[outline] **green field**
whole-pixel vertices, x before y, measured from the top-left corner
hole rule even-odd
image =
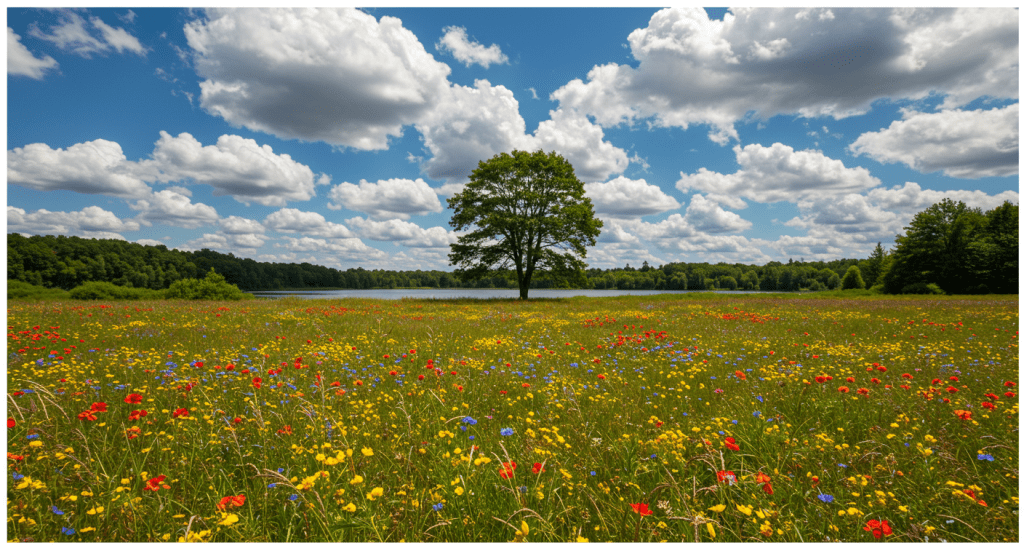
[[[908,541],[1019,541],[1018,297],[879,297],[840,299],[761,296],[667,296],[519,301],[256,300],[227,303],[165,301],[95,304],[68,301],[8,304],[8,462],[7,532],[9,541]]]

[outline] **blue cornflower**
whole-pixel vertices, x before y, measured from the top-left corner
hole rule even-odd
[[[754,411],[753,413],[753,417],[757,418],[761,416],[762,415],[760,411]]]
[[[590,474],[591,476],[595,476],[597,475],[596,471],[591,471]]]
[[[63,535],[67,535],[68,536],[73,535],[76,533],[74,529],[69,527],[63,527],[61,531]]]
[[[507,428],[502,428],[499,433],[503,436],[510,436],[514,434],[513,428],[509,428],[505,427]]]
[[[437,503],[432,506],[433,510],[436,512],[441,510],[445,507],[443,503]]]
[[[57,506],[53,505],[52,507],[51,505],[51,510],[54,514],[59,515],[65,515],[64,511],[59,510]]]
[[[462,419],[462,422],[468,425],[473,425],[477,424],[477,420],[476,420],[469,416],[467,416]]]
[[[276,483],[271,483],[266,487],[270,488],[274,488],[276,487]]]
[[[12,476],[14,480],[19,480],[23,478],[25,476],[17,472],[12,472]]]
[[[843,468],[847,468],[847,465],[840,463],[838,463],[838,466]]]
[[[819,494],[818,496],[819,500],[820,500],[825,503],[832,503],[834,499],[833,495],[827,494]]]
[[[994,457],[992,455],[986,454],[979,454],[977,457],[978,460],[981,460],[994,461]]]
[[[288,497],[288,498],[290,501],[294,501],[298,499],[298,495],[297,494],[293,494]]]

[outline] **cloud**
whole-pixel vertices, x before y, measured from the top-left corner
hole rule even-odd
[[[496,154],[530,147],[525,131],[525,122],[519,112],[518,103],[510,90],[500,85],[493,86],[486,80],[475,80],[474,87],[454,85],[440,97],[436,106],[417,121],[416,128],[423,137],[424,147],[434,155],[420,166],[429,179],[446,181],[452,184],[464,184],[479,162],[488,160]]]
[[[331,238],[346,238],[355,236],[342,224],[328,222],[324,216],[315,212],[306,212],[290,208],[284,208],[271,214],[264,219],[263,225],[278,232],[317,236]]]
[[[735,173],[726,175],[702,168],[690,176],[681,172],[675,187],[684,192],[695,190],[730,199],[745,198],[764,203],[801,199],[824,198],[866,190],[879,184],[879,180],[871,176],[869,171],[861,167],[847,168],[841,160],[829,158],[818,151],[810,150],[796,151],[791,147],[777,142],[768,148],[754,143],[744,147],[734,146],[733,150],[741,169]],[[735,206],[743,203],[740,199],[729,204]]]
[[[33,79],[42,80],[47,70],[56,70],[59,64],[51,57],[46,55],[42,58],[36,58],[20,41],[20,36],[16,34],[12,28],[8,26],[8,39],[7,72],[9,76],[26,76]]]
[[[875,189],[866,193],[866,197],[871,203],[887,210],[898,211],[908,214],[913,215],[946,198],[962,201],[969,207],[978,207],[986,211],[1001,205],[1004,200],[1015,204],[1019,204],[1019,191],[1006,191],[1002,193],[991,195],[978,190],[971,191],[965,190],[949,190],[941,191],[921,188],[919,184],[912,182],[907,182],[901,187],[894,187],[890,189]],[[910,224],[907,218],[906,223]]]
[[[564,107],[572,107],[596,118],[597,125],[610,126],[646,119],[653,126],[686,128],[693,123],[710,126],[709,137],[720,144],[739,139],[733,123],[750,115],[765,120],[777,114],[798,114],[805,117],[830,116],[837,119],[868,112],[873,101],[881,99],[919,99],[934,94],[945,95],[943,108],[954,108],[983,96],[1015,99],[1018,95],[1018,20],[1016,11],[993,9],[735,9],[720,21],[711,20],[702,8],[665,9],[654,14],[645,28],[634,30],[628,38],[632,55],[639,63],[637,68],[612,63],[593,67],[585,80],[574,79],[550,95]]]
[[[93,54],[105,54],[113,49],[122,54],[126,50],[141,56],[145,56],[147,49],[141,45],[138,39],[123,29],[110,26],[97,17],[91,17],[89,21],[94,29],[98,30],[102,38],[95,37],[87,28],[86,21],[80,15],[69,10],[60,10],[58,25],[51,27],[48,34],[41,31],[35,22],[30,25],[28,31],[29,35],[52,43],[62,51],[71,52],[88,59]]]
[[[274,247],[281,248],[296,253],[315,253],[320,257],[326,257],[327,261],[335,264],[324,264],[339,267],[340,262],[364,263],[385,260],[388,255],[382,251],[365,245],[360,239],[354,238],[337,239],[329,241],[307,237],[296,238],[290,237],[283,237],[280,243],[275,243]],[[305,261],[314,261],[317,259],[306,257]]]
[[[125,240],[121,232],[139,230],[139,223],[133,219],[123,220],[111,212],[96,206],[89,206],[80,211],[62,212],[53,212],[43,209],[32,212],[27,212],[19,207],[7,206],[7,231],[33,235],[55,235],[76,236],[84,238],[115,239]]]
[[[888,128],[863,134],[848,147],[854,155],[864,155],[883,163],[902,163],[915,170],[925,173],[941,171],[944,175],[959,178],[975,178],[1015,175],[1019,173],[1019,103],[1007,107],[988,110],[979,109],[971,111],[947,110],[936,113],[905,112],[902,120],[893,122]]]
[[[686,222],[696,230],[704,233],[713,234],[743,231],[750,228],[753,224],[734,213],[724,210],[716,203],[703,197],[699,194],[693,194],[684,217]]]
[[[8,183],[40,191],[67,190],[87,194],[109,195],[125,198],[145,198],[152,191],[138,176],[138,165],[127,160],[118,143],[100,139],[77,144],[65,149],[50,149],[47,145],[40,143],[31,144],[8,151]]]
[[[162,130],[148,166],[154,173],[151,178],[162,182],[188,180],[212,186],[214,195],[229,195],[243,203],[253,202],[268,206],[285,206],[288,201],[309,200],[315,193],[314,174],[307,166],[295,161],[287,154],[275,154],[269,145],[260,146],[253,140],[234,135],[221,135],[215,145],[204,146],[187,132],[174,137]]]
[[[230,251],[230,246],[227,238],[223,235],[206,233],[200,238],[190,240],[179,245],[177,249],[183,251],[197,251],[203,249],[207,249],[225,252]]]
[[[220,220],[219,224],[222,232],[234,235],[259,234],[264,233],[266,228],[258,221],[237,216],[230,216]]]
[[[627,152],[603,140],[604,133],[601,127],[589,121],[583,113],[572,109],[560,108],[550,112],[550,120],[540,122],[534,134],[535,148],[547,151],[555,151],[566,158],[573,166],[577,178],[585,182],[605,181],[609,176],[623,172],[629,164],[629,157]]]
[[[163,190],[154,193],[146,198],[129,205],[132,209],[141,212],[134,218],[147,226],[152,226],[151,221],[189,229],[215,224],[220,219],[215,208],[202,203],[192,203],[188,196],[171,190]]]
[[[152,239],[138,239],[134,241],[131,241],[135,243],[144,246],[167,246],[164,242]]]
[[[507,56],[502,53],[500,47],[496,44],[486,47],[475,41],[470,40],[464,27],[449,26],[443,29],[444,34],[435,48],[441,52],[448,51],[460,62],[464,63],[467,68],[473,64],[478,64],[486,68],[491,64],[503,64],[508,62]]]
[[[386,149],[389,136],[402,136],[402,126],[412,124],[433,106],[448,84],[449,66],[436,61],[399,19],[385,16],[379,20],[356,9],[237,10],[205,10],[206,17],[187,23],[184,30],[189,45],[194,51],[194,69],[202,77],[200,103],[206,111],[236,125],[290,139],[318,141],[365,150]]]
[[[587,196],[594,202],[595,213],[612,217],[635,217],[651,215],[679,208],[681,204],[672,197],[665,194],[658,186],[649,184],[643,179],[634,180],[620,176],[603,183],[587,183],[585,187]]]
[[[446,247],[459,239],[455,233],[438,226],[425,229],[414,223],[397,219],[393,219],[385,221],[373,221],[358,216],[345,221],[348,225],[358,232],[360,236],[373,240],[384,241],[391,241],[404,246],[423,248]]]
[[[375,219],[409,219],[411,214],[422,215],[443,210],[436,193],[421,179],[396,179],[379,180],[373,184],[361,179],[358,185],[344,182],[332,188],[327,197],[335,204],[328,203],[328,208],[333,210],[348,209],[366,213]]]

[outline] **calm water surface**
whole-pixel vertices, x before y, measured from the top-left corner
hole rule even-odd
[[[269,298],[295,297],[305,299],[371,298],[376,299],[396,300],[405,298],[420,299],[436,299],[469,298],[481,299],[498,298],[519,298],[518,289],[372,289],[370,290],[332,290],[310,291],[256,291],[252,293],[258,297]],[[618,290],[573,290],[551,289],[530,289],[529,298],[564,298],[582,296],[589,297],[632,296],[649,296],[661,294],[673,294],[694,293],[690,291]],[[762,292],[728,291],[713,291],[713,293],[740,294]]]

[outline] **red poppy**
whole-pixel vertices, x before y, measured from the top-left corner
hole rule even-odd
[[[949,381],[954,382],[958,382],[959,380],[960,379],[956,376],[950,376],[949,379]]]
[[[1016,385],[1016,383],[1012,381],[1005,381],[1004,383],[1004,387],[1015,387]]]
[[[238,417],[236,417],[233,419],[233,423],[236,424],[237,424],[243,421],[242,418]]]
[[[981,406],[987,409],[993,410],[997,407],[992,403],[987,401],[986,402],[982,402]]]
[[[892,530],[886,519],[880,522],[877,520],[873,519],[868,521],[867,526],[863,527],[864,530],[872,533],[875,539],[879,539],[884,535],[888,536],[892,534]]]
[[[511,462],[503,462],[499,474],[502,478],[506,479],[514,477],[514,471],[518,465],[513,461]]]
[[[960,419],[964,421],[972,420],[972,412],[968,411],[960,410],[954,410],[954,414]]]
[[[200,361],[198,361],[193,365],[197,368],[201,368],[204,366],[204,362]]]
[[[946,389],[948,393],[954,393],[958,392],[958,389],[952,386],[950,386]]]
[[[725,445],[727,449],[739,452],[740,448],[733,437],[726,437],[725,441]]]
[[[597,377],[598,379],[603,380],[606,378],[605,375],[601,374],[598,374]]]
[[[987,393],[984,395],[994,401],[999,399],[1000,398],[996,395],[992,393]]]
[[[223,511],[231,508],[240,507],[244,505],[246,499],[245,495],[238,495],[236,496],[226,496],[221,499],[217,506],[217,508]]]
[[[334,381],[328,386],[333,387],[340,387],[340,382],[338,381]]]
[[[1004,397],[1009,398],[1013,398],[1017,395],[1014,393],[1009,391],[1004,393]]]
[[[871,382],[875,384],[879,384],[882,382],[877,378],[873,378],[872,377]]]
[[[261,387],[262,382],[262,378],[260,377],[254,377],[251,381],[252,384],[255,389],[260,389]]]
[[[634,511],[638,514],[642,516],[646,516],[650,515],[654,512],[648,509],[648,505],[644,503],[631,503],[630,505]]]
[[[849,392],[849,388],[845,386],[841,386],[837,388],[840,393],[847,393]]]
[[[716,474],[719,483],[726,482],[730,485],[733,485],[737,483],[737,479],[735,474],[731,471],[718,471]]]
[[[90,411],[83,411],[77,415],[78,420],[90,421],[94,421],[98,418]]]
[[[24,456],[22,455],[18,455],[8,452],[7,454],[7,458],[16,462],[19,462],[24,460]]]
[[[356,380],[354,384],[357,386],[362,386],[363,384],[361,380]]]
[[[870,391],[866,388],[860,388],[857,390],[857,394],[863,395],[867,395],[869,392]]]
[[[532,470],[532,473],[537,474],[538,474],[543,472],[547,470],[544,468],[542,463],[534,463]]]
[[[186,408],[178,408],[172,414],[174,418],[182,417],[186,417],[190,414]]]
[[[229,364],[225,366],[225,370],[230,371],[234,370],[235,369],[235,365],[233,363],[229,363]]]
[[[746,376],[742,371],[738,371],[738,369],[735,373],[735,376],[740,379],[742,380],[746,380]]]
[[[912,380],[913,378],[914,377],[910,374],[908,373],[904,373],[900,376],[903,378]]]
[[[826,378],[824,376],[820,376],[820,375],[815,377],[815,381],[819,383],[823,383],[826,382]]]
[[[278,430],[277,429],[277,434],[293,434],[292,427],[291,429],[290,425],[286,425],[282,428]]]
[[[817,487],[818,483],[819,485],[820,480],[818,476],[812,476],[811,480],[812,484],[812,487]]]
[[[103,412],[107,411],[107,404],[104,402],[96,402],[91,405],[90,411],[97,412]]]
[[[146,410],[133,410],[129,415],[128,419],[131,421],[135,421],[149,414]]]
[[[138,404],[142,402],[142,396],[136,393],[132,393],[124,398],[124,402],[130,404]]]
[[[148,480],[145,487],[143,487],[143,491],[150,491],[157,492],[161,487],[165,489],[170,489],[170,486],[162,483],[167,477],[164,475],[160,475],[155,477]]]
[[[14,428],[16,424],[16,420],[12,418],[8,418],[7,421],[7,428]]]

